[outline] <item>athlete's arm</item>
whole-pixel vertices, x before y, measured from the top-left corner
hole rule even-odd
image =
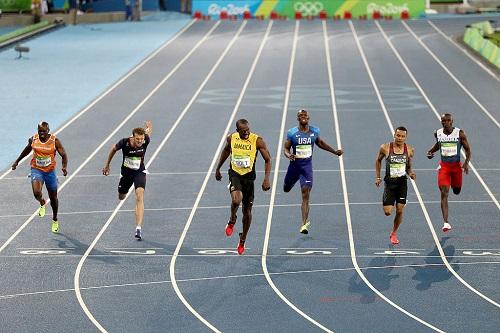
[[[264,141],[260,136],[258,139],[257,137],[256,147],[260,152],[265,161],[265,174],[264,179],[262,184],[262,188],[265,192],[266,191],[270,189],[270,183],[269,179],[271,168],[271,157],[269,152]]]
[[[231,135],[228,135],[226,139],[226,144],[225,146],[221,152],[218,165],[217,166],[215,173],[216,180],[219,181],[223,178],[220,172],[220,169],[226,160],[229,156],[231,152]]]
[[[471,149],[466,136],[463,130],[460,130],[459,135],[461,142],[462,145],[466,155],[466,159],[463,164],[462,167],[466,175],[467,173],[468,175],[469,168],[468,164],[470,160],[471,156]]]
[[[415,180],[416,178],[416,173],[413,171],[412,166],[412,159],[414,155],[414,148],[409,146],[407,146],[408,152],[408,161],[406,167],[406,172],[410,177],[411,179]]]
[[[61,157],[62,159],[62,171],[64,176],[67,176],[67,168],[68,160],[66,152],[61,142],[57,137],[55,140],[55,146],[57,151]]]
[[[381,174],[381,167],[382,161],[387,155],[388,150],[387,148],[387,144],[382,144],[380,147],[375,163],[375,169],[376,179],[375,184],[378,188],[379,187],[382,181]]]
[[[295,159],[295,155],[291,152],[292,142],[288,139],[287,139],[284,144],[284,153],[285,157],[289,159],[290,161],[294,161]]]
[[[20,161],[30,153],[32,149],[31,145],[32,143],[32,138],[29,138],[27,146],[25,147],[19,156],[11,166],[12,170],[16,170],[17,167]]]
[[[323,140],[322,141],[321,137],[318,137],[316,141],[316,145],[320,148],[324,150],[328,151],[338,156],[340,156],[343,154],[343,150],[342,149],[336,150],[330,146]]]
[[[436,139],[436,143],[429,149],[427,153],[427,157],[428,159],[432,159],[434,157],[434,153],[439,150],[439,145],[437,141],[437,134],[438,133],[434,132],[434,136]]]
[[[118,149],[117,149],[116,145],[113,145],[108,155],[108,157],[105,165],[103,169],[102,170],[103,175],[107,176],[110,172],[110,164],[115,154]]]

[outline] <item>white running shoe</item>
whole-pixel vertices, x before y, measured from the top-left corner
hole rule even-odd
[[[447,232],[452,229],[451,225],[449,223],[445,222],[443,225],[442,230],[443,232]]]

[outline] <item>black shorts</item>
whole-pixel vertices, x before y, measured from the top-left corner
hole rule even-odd
[[[145,189],[146,185],[146,174],[143,172],[136,172],[132,174],[130,174],[122,175],[119,182],[118,188],[118,192],[121,194],[127,194],[132,184],[135,186],[135,189],[141,187]]]
[[[389,182],[385,182],[383,197],[382,201],[384,206],[392,206],[396,203],[402,204],[406,204],[407,200],[407,181],[406,180],[402,181],[393,183]]]
[[[237,190],[242,192],[243,196],[242,203],[245,205],[252,204],[254,199],[254,179],[242,176],[230,169],[228,172],[229,176],[229,189],[230,193]]]

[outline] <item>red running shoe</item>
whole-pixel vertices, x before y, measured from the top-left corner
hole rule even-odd
[[[226,226],[225,231],[227,237],[228,235],[228,237],[232,235],[234,226],[235,225],[234,221],[233,223],[229,221]]]
[[[400,242],[397,238],[397,237],[396,233],[391,233],[390,236],[390,240],[393,245],[399,244]]]
[[[240,237],[239,242],[237,247],[237,251],[239,255],[242,255],[243,254],[245,250],[245,245],[244,247],[245,240],[243,240],[241,239],[242,233],[240,233],[239,236]]]

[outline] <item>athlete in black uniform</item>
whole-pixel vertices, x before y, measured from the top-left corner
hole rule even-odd
[[[383,198],[383,209],[386,216],[391,215],[395,202],[396,204],[396,213],[392,230],[390,237],[391,244],[400,244],[397,235],[397,230],[402,222],[404,209],[407,199],[407,174],[414,180],[416,176],[412,169],[411,160],[414,153],[414,149],[405,143],[407,136],[407,129],[404,127],[399,127],[395,130],[394,137],[394,141],[390,143],[386,143],[381,145],[375,164],[376,179],[375,184],[378,188],[382,182],[381,173],[381,168],[382,160],[386,159],[386,173],[384,179],[385,184]]]
[[[118,150],[122,150],[123,156],[121,168],[121,176],[118,187],[118,196],[119,200],[124,200],[130,188],[133,184],[135,188],[136,200],[136,207],[135,211],[136,223],[135,237],[140,241],[142,238],[142,229],[144,210],[144,192],[146,184],[146,171],[144,163],[144,158],[147,147],[150,141],[150,136],[152,132],[152,126],[151,122],[147,121],[144,128],[134,128],[132,132],[133,136],[121,139],[117,144],[113,145],[110,151],[105,165],[102,171],[105,176],[109,175],[110,171],[110,164],[115,154]]]

